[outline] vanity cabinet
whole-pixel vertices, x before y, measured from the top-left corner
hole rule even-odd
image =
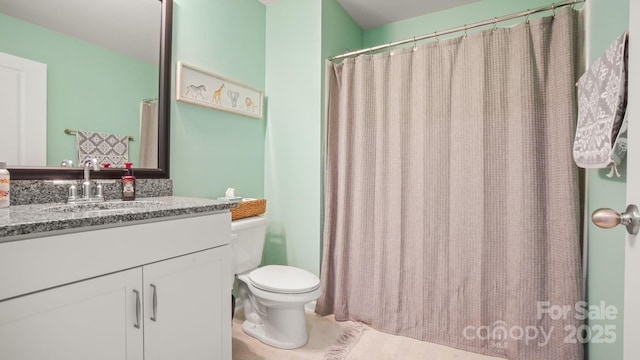
[[[8,270],[7,263],[16,256],[25,264],[11,263],[17,267],[9,274],[0,274],[0,284],[5,285],[4,298],[0,296],[0,360],[57,359],[71,360],[102,359],[106,360],[231,359],[231,333],[230,294],[232,275],[230,236],[230,213],[217,214],[149,223],[2,243],[0,247],[0,270]],[[25,256],[30,253],[41,260],[48,258],[50,262],[34,262]],[[68,270],[80,264],[86,265],[76,271]]]
[[[143,359],[143,333],[132,326],[135,316],[135,303],[132,290],[141,288],[142,269],[132,269],[16,298],[0,303],[0,359],[15,360],[50,359],[79,360],[93,359],[108,360]]]
[[[230,284],[232,277],[231,270],[231,253],[230,244],[221,248],[205,251],[152,264],[143,267],[144,319],[144,334],[145,360],[199,359],[203,360],[218,359],[231,359],[231,321]]]

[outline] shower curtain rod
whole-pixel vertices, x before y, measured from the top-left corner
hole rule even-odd
[[[551,10],[555,12],[555,9],[561,7],[585,2],[587,0],[571,0],[540,7],[507,15],[488,20],[478,22],[441,31],[437,31],[433,33],[419,36],[382,45],[375,46],[359,50],[347,52],[327,59],[331,61],[338,60],[374,51],[380,50],[405,44],[435,37],[437,39],[438,36],[463,31],[465,32],[470,29],[491,24],[497,25],[497,23],[525,16],[528,18],[529,15],[545,11]]]

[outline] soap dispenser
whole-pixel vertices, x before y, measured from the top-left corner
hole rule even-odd
[[[135,177],[131,168],[131,166],[134,164],[130,162],[125,162],[125,169],[121,178],[122,186],[122,201],[128,201],[135,200]]]

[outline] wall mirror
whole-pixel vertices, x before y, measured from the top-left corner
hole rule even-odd
[[[129,159],[134,162],[134,174],[140,178],[169,178],[169,137],[172,14],[172,0],[46,0],[7,0],[0,2],[0,22],[5,22],[5,27],[12,29],[22,25],[26,31],[10,31],[13,38],[27,34],[40,39],[13,39],[0,35],[0,51],[18,56],[47,64],[46,94],[47,152],[46,167],[42,164],[8,164],[12,179],[30,179],[45,180],[72,179],[77,180],[82,178],[82,169],[78,166],[75,129],[133,135],[129,147]],[[141,109],[144,102],[157,102],[157,162],[151,161],[154,166],[138,167]],[[78,24],[87,35],[101,23],[106,27],[96,31],[97,35],[112,35],[110,41],[117,38],[117,43],[98,45],[88,38],[78,39],[46,27],[47,17],[66,18],[61,14],[73,14],[65,21]],[[120,178],[123,169],[103,169],[92,174],[92,178],[103,179]],[[124,106],[120,100],[132,90],[127,81],[144,82],[144,91],[138,91],[134,99],[127,99]],[[135,56],[122,49],[121,44],[137,40],[139,45],[128,45],[134,52],[145,48],[146,54],[140,54],[136,60],[125,60],[125,56]],[[124,118],[131,122],[126,130],[121,130],[116,126]],[[60,167],[61,161],[69,158],[74,160],[74,167]],[[107,13],[100,3],[122,6]],[[145,23],[152,23],[154,30],[150,36],[142,28]],[[86,42],[88,50],[76,51],[75,43]],[[18,17],[17,11],[38,10],[32,15]],[[85,62],[81,57],[86,52],[92,52],[94,57]],[[59,58],[55,65],[46,63],[51,56]],[[119,112],[122,107],[129,107],[126,117]],[[142,13],[133,7],[151,9],[147,13]],[[63,76],[57,69],[67,66]],[[33,41],[49,40],[40,46]],[[140,64],[134,69],[129,68],[131,63]],[[95,81],[88,88],[83,82]],[[71,134],[63,132],[66,128],[72,130]],[[54,42],[49,36],[59,36]],[[65,84],[61,91],[57,84]],[[28,21],[25,17],[31,17],[34,21]]]

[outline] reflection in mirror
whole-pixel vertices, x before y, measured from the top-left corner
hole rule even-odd
[[[136,165],[135,173],[137,177],[168,178],[168,139],[172,1],[146,0],[115,1],[111,0],[3,0],[0,4],[0,52],[41,63],[46,66],[44,113],[46,117],[46,126],[15,125],[16,139],[25,139],[26,146],[18,147],[16,153],[37,150],[38,146],[30,146],[29,141],[36,142],[38,130],[46,136],[46,162],[38,163],[36,159],[26,163],[8,160],[12,179],[79,179],[81,172],[78,168],[60,168],[62,160],[72,160],[77,167],[80,149],[92,151],[90,143],[82,144],[76,130],[122,135],[125,140],[116,145],[119,151],[126,146],[124,154]],[[97,172],[99,178],[116,178],[121,175],[120,169]],[[0,147],[0,162],[12,157],[5,148]],[[0,56],[0,77],[5,75]],[[0,116],[7,118],[6,110],[0,110]],[[57,26],[50,18],[61,20]],[[98,147],[114,143],[109,140]],[[20,109],[14,106],[16,114],[21,114]],[[3,94],[8,90],[0,88]]]

